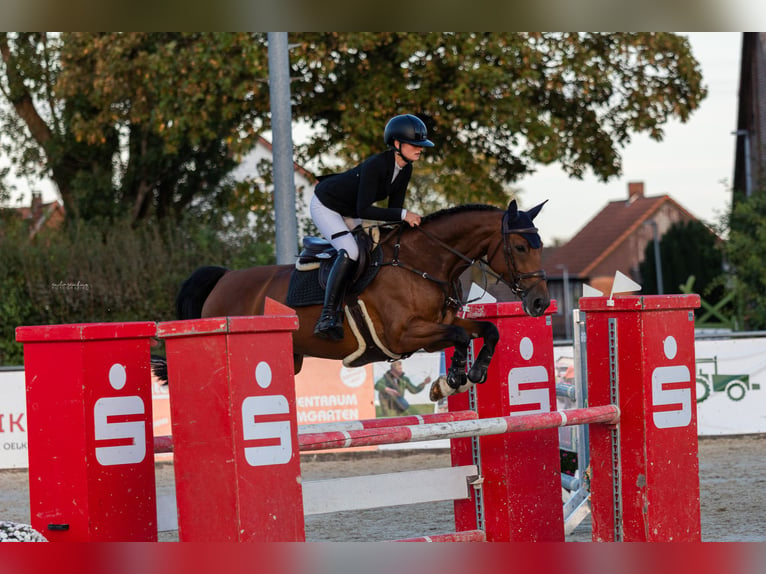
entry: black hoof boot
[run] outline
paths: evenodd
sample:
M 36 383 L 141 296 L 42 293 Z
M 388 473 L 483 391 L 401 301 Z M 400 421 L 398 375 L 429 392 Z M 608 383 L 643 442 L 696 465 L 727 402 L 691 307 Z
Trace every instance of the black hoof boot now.
M 457 390 L 467 383 L 467 376 L 463 365 L 463 368 L 456 367 L 453 362 L 453 364 L 447 372 L 447 384 L 453 389 Z

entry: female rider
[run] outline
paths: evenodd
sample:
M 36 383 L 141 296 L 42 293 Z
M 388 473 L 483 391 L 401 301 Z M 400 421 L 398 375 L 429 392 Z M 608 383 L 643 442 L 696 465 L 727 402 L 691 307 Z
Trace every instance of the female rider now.
M 316 187 L 310 206 L 311 216 L 318 229 L 338 251 L 337 258 L 329 274 L 322 313 L 315 327 L 314 335 L 324 339 L 341 340 L 344 336 L 342 321 L 342 302 L 346 285 L 356 265 L 359 255 L 357 243 L 349 229 L 361 224 L 361 219 L 367 219 L 390 222 L 403 221 L 414 227 L 420 224 L 421 216 L 403 208 L 406 190 L 412 173 L 412 163 L 420 158 L 423 148 L 435 145 L 427 137 L 427 129 L 424 123 L 414 115 L 406 114 L 391 118 L 384 128 L 384 142 L 390 149 L 372 156 L 350 170 L 321 178 Z M 379 207 L 372 204 L 388 197 L 388 207 Z M 351 218 L 351 225 L 347 224 L 344 218 Z

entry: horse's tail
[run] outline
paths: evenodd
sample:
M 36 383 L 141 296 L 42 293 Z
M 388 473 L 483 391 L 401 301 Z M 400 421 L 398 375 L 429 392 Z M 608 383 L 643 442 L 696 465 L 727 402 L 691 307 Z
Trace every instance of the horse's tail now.
M 158 379 L 161 384 L 167 384 L 168 380 L 167 362 L 165 358 L 151 354 L 150 359 L 151 373 Z
M 229 269 L 216 266 L 207 266 L 196 269 L 183 283 L 176 298 L 176 315 L 178 319 L 192 319 L 201 317 L 203 304 L 219 280 Z M 152 355 L 150 361 L 151 372 L 160 384 L 166 385 L 168 381 L 167 361 L 161 357 Z
M 202 314 L 202 309 L 205 301 L 219 280 L 229 269 L 218 266 L 206 266 L 196 269 L 183 283 L 176 298 L 176 315 L 177 319 L 189 319 L 200 318 Z

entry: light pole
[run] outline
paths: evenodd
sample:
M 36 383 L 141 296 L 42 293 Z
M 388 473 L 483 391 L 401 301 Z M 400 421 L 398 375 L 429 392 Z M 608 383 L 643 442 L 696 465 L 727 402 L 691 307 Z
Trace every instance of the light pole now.
M 294 173 L 290 84 L 290 75 L 287 32 L 269 32 L 267 36 L 268 41 L 269 85 L 271 103 L 273 164 L 274 174 L 274 195 L 276 246 L 276 258 L 279 265 L 293 262 L 297 253 L 297 224 Z
M 569 341 L 572 337 L 572 322 L 571 312 L 572 306 L 569 280 L 568 267 L 564 264 L 558 264 L 557 267 L 562 269 L 563 275 L 564 308 L 565 324 L 565 338 Z
M 655 261 L 655 267 L 657 287 L 657 294 L 661 295 L 664 294 L 662 270 L 662 265 L 659 245 L 658 228 L 657 223 L 654 219 L 644 222 L 644 225 L 651 225 L 653 232 L 653 241 Z
M 750 197 L 752 192 L 751 181 L 750 143 L 749 130 L 744 129 L 739 129 L 731 134 L 744 137 L 745 171 L 746 186 L 745 190 L 746 194 L 746 199 Z

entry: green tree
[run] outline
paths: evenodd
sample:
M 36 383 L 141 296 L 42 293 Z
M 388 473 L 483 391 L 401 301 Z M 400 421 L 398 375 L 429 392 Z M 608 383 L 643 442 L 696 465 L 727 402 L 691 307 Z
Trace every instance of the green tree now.
M 134 223 L 155 215 L 180 217 L 198 200 L 228 202 L 216 196 L 233 192 L 225 178 L 235 166 L 237 157 L 252 146 L 268 106 L 267 70 L 263 36 L 241 33 L 18 33 L 0 33 L 0 90 L 11 105 L 0 117 L 4 138 L 1 144 L 21 175 L 49 176 L 57 187 L 70 218 L 91 219 L 129 213 Z
M 291 54 L 296 79 L 292 84 L 296 114 L 318 129 L 306 152 L 305 158 L 323 157 L 327 152 L 350 164 L 382 148 L 382 127 L 391 115 L 408 112 L 421 116 L 437 146 L 424 157 L 433 168 L 416 170 L 453 202 L 480 200 L 503 204 L 507 202 L 507 186 L 539 164 L 559 163 L 572 177 L 581 178 L 589 169 L 604 181 L 622 173 L 620 151 L 635 133 L 647 133 L 656 140 L 662 140 L 664 124 L 673 117 L 685 122 L 706 95 L 699 66 L 685 37 L 668 33 L 310 33 L 294 35 L 291 40 L 299 45 Z
M 717 235 L 703 223 L 697 220 L 691 220 L 673 224 L 660 239 L 659 246 L 664 293 L 682 293 L 680 286 L 686 282 L 691 275 L 695 277 L 693 288 L 710 304 L 716 304 L 723 296 L 723 289 L 721 282 L 723 271 L 723 247 Z M 658 294 L 654 245 L 652 241 L 645 247 L 644 258 L 639 267 L 642 280 L 642 293 Z
M 762 190 L 747 198 L 741 197 L 736 201 L 728 219 L 729 236 L 726 245 L 727 259 L 730 263 L 734 281 L 733 287 L 737 292 L 737 296 L 743 317 L 744 329 L 749 330 L 766 329 L 766 255 L 766 192 Z
M 510 185 L 537 165 L 559 162 L 572 177 L 582 177 L 588 169 L 605 181 L 621 173 L 620 152 L 635 132 L 662 139 L 664 124 L 673 117 L 685 122 L 706 94 L 698 64 L 683 36 L 667 33 L 303 33 L 291 35 L 293 116 L 317 129 L 298 157 L 302 161 L 317 160 L 322 171 L 329 169 L 328 156 L 347 166 L 383 148 L 382 129 L 388 118 L 402 112 L 416 113 L 425 120 L 436 144 L 413 181 L 414 192 L 423 203 L 482 201 L 505 205 Z M 270 126 L 266 35 L 237 33 L 0 33 L 0 90 L 11 107 L 0 113 L 0 140 L 19 172 L 52 177 L 71 216 L 88 219 L 128 212 L 136 222 L 155 216 L 181 217 L 193 207 L 243 206 L 226 177 L 238 157 L 253 145 L 256 133 Z

